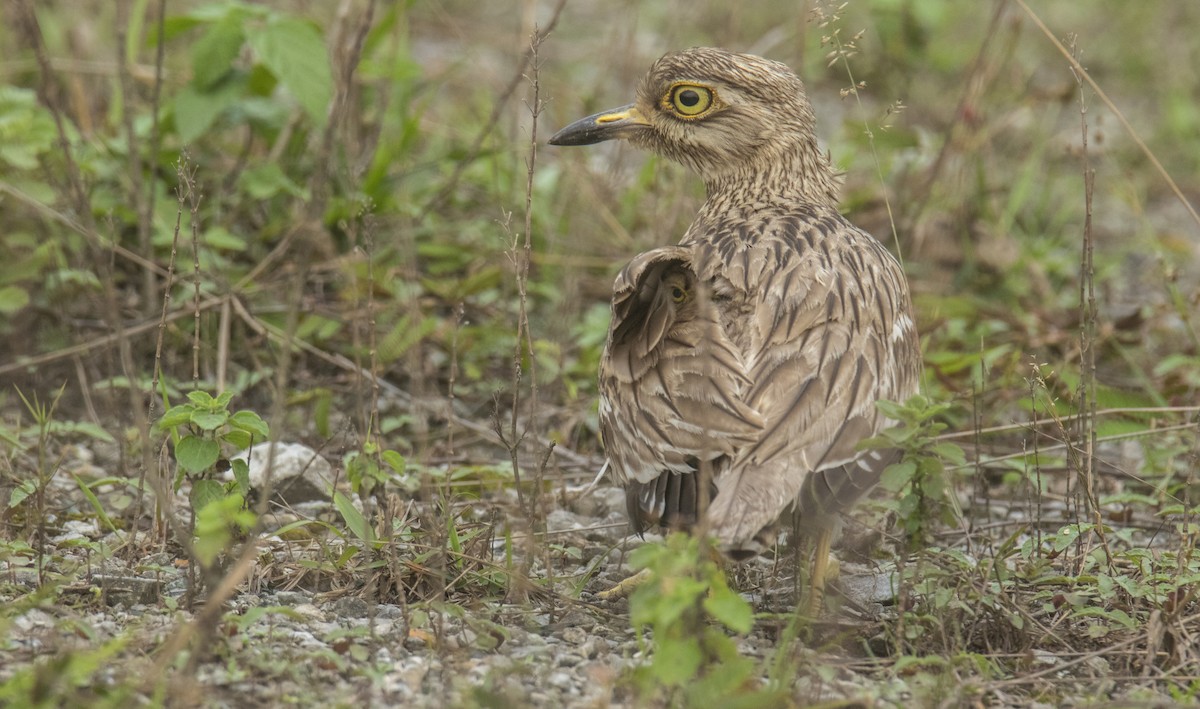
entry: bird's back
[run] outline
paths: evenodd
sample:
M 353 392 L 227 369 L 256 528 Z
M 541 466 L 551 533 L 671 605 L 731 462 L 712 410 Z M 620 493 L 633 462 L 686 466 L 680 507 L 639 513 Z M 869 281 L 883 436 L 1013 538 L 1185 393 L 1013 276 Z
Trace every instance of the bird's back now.
M 740 448 L 717 481 L 718 490 L 710 514 L 713 532 L 728 549 L 754 548 L 756 538 L 790 504 L 797 501 L 804 526 L 820 526 L 848 508 L 877 482 L 890 457 L 857 450 L 862 439 L 875 435 L 888 423 L 874 404 L 880 399 L 903 400 L 917 392 L 920 363 L 919 348 L 906 280 L 896 259 L 874 238 L 851 224 L 831 206 L 796 203 L 743 205 L 722 211 L 703 210 L 681 244 L 692 252 L 698 280 L 709 284 L 724 330 L 739 348 L 749 384 L 742 398 L 765 422 L 754 443 Z
M 875 405 L 879 399 L 903 400 L 916 393 L 920 356 L 907 284 L 899 264 L 878 241 L 849 223 L 836 210 L 837 177 L 814 135 L 815 119 L 802 82 L 787 66 L 764 58 L 713 48 L 694 48 L 666 54 L 649 69 L 633 103 L 580 119 L 553 136 L 552 144 L 583 145 L 611 139 L 626 140 L 690 167 L 705 181 L 708 197 L 680 244 L 637 256 L 616 280 L 610 337 L 601 364 L 600 427 L 616 480 L 626 486 L 634 526 L 692 522 L 708 493 L 707 527 L 727 552 L 759 551 L 780 512 L 795 503 L 806 525 L 826 531 L 828 523 L 878 480 L 888 456 L 858 450 L 859 443 L 888 424 Z M 675 303 L 668 295 L 680 281 L 689 284 L 687 297 Z M 711 491 L 698 482 L 697 470 L 713 474 Z

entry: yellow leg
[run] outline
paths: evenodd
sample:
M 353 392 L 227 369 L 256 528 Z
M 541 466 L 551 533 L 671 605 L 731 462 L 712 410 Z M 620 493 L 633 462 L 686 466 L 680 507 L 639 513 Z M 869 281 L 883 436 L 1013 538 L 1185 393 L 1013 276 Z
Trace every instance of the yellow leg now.
M 828 572 L 832 537 L 832 530 L 822 529 L 818 534 L 810 568 L 810 585 L 807 611 L 809 616 L 813 618 L 819 617 L 823 608 L 823 601 L 826 578 Z
M 647 581 L 650 577 L 650 569 L 644 569 L 624 579 L 615 586 L 607 590 L 599 592 L 597 595 L 599 599 L 607 601 L 627 597 L 639 586 Z
M 612 588 L 597 593 L 597 597 L 601 600 L 608 601 L 628 597 L 640 586 L 651 579 L 651 570 L 646 568 L 624 579 Z M 706 541 L 703 545 L 704 558 L 722 565 L 726 562 L 720 552 L 710 543 Z

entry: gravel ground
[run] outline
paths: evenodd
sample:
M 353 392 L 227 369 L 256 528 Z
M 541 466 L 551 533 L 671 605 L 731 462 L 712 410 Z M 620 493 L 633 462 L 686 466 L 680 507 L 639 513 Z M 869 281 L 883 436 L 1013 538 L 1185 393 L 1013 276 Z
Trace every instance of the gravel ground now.
M 625 537 L 623 492 L 604 487 L 569 491 L 547 515 L 547 546 L 553 550 L 554 581 L 547 581 L 543 563 L 533 565 L 527 597 L 504 599 L 504 588 L 452 587 L 445 597 L 400 603 L 396 595 L 369 591 L 372 568 L 334 565 L 348 543 L 336 535 L 285 540 L 267 531 L 245 578 L 211 622 L 201 609 L 186 610 L 187 570 L 177 554 L 161 550 L 129 562 L 125 532 L 102 533 L 96 520 L 72 513 L 51 521 L 43 574 L 56 593 L 41 593 L 32 554 L 0 556 L 0 701 L 31 666 L 39 682 L 70 682 L 70 657 L 96 671 L 76 682 L 81 692 L 58 694 L 90 707 L 86 698 L 130 688 L 132 707 L 154 690 L 153 678 L 167 672 L 169 706 L 242 707 L 309 706 L 501 707 L 641 707 L 629 681 L 631 670 L 645 662 L 644 648 L 630 626 L 626 600 L 602 601 L 594 595 L 630 574 L 624 557 L 642 541 Z M 959 677 L 959 670 L 938 674 L 897 672 L 883 630 L 892 617 L 892 564 L 844 562 L 837 585 L 841 608 L 816 624 L 791 659 L 797 672 L 791 692 L 798 702 L 848 700 L 843 706 L 1043 706 L 1083 704 L 1091 698 L 1135 697 L 1141 706 L 1169 706 L 1171 702 L 1153 682 L 1117 687 L 1102 652 L 1074 661 L 1060 653 L 1033 648 L 1027 656 L 1026 671 L 1051 677 L 1058 699 L 1039 705 L 1025 686 L 991 682 L 968 671 L 954 687 L 940 687 L 929 677 Z M 732 580 L 759 612 L 785 613 L 791 608 L 790 581 L 762 558 L 735 570 Z M 738 651 L 768 667 L 780 646 L 780 621 L 762 615 L 753 633 L 738 640 Z M 291 514 L 273 516 L 273 529 L 299 518 L 336 520 L 331 503 L 294 501 Z M 157 664 L 182 630 L 208 636 L 203 653 Z M 504 560 L 506 544 L 502 531 L 478 537 L 472 554 Z M 479 504 L 475 519 L 493 519 L 516 502 L 500 495 Z M 415 561 L 404 577 L 410 584 L 429 579 Z M 1007 517 L 1020 511 L 996 504 L 990 513 Z M 59 493 L 78 492 L 71 484 L 61 484 Z M 1061 701 L 1075 692 L 1079 701 Z

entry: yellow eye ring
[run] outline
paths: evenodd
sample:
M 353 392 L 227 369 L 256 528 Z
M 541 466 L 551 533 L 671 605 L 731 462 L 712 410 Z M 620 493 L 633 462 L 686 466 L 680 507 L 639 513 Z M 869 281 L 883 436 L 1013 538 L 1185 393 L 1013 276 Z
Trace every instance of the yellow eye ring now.
M 664 107 L 684 118 L 697 118 L 708 112 L 713 106 L 715 102 L 715 95 L 712 89 L 700 85 L 688 83 L 679 83 L 672 86 L 665 96 Z
M 672 288 L 671 296 L 673 301 L 678 304 L 684 302 L 687 297 L 687 291 L 682 288 L 676 286 Z

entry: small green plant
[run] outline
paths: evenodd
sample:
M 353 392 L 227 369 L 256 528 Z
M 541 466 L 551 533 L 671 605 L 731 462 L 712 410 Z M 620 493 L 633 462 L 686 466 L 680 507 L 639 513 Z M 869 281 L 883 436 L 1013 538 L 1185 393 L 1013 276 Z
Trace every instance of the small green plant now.
M 776 690 L 756 690 L 757 662 L 741 655 L 730 632 L 744 637 L 753 628 L 753 614 L 750 604 L 731 589 L 708 544 L 687 533 L 672 534 L 661 544 L 648 544 L 636 550 L 630 559 L 633 567 L 648 570 L 649 576 L 630 597 L 630 618 L 644 646 L 648 630 L 654 642 L 650 662 L 635 669 L 633 680 L 638 691 L 647 699 L 665 699 L 673 706 L 712 707 L 735 703 L 740 707 L 778 706 L 784 697 Z
M 131 633 L 121 635 L 95 647 L 64 651 L 20 668 L 0 683 L 0 706 L 19 706 L 34 709 L 68 706 L 113 707 L 129 706 L 135 703 L 135 688 L 131 682 L 114 682 L 103 676 L 113 671 L 116 659 L 133 637 Z
M 353 491 L 361 497 L 364 501 L 387 483 L 399 484 L 410 494 L 416 492 L 416 488 L 411 485 L 411 480 L 404 478 L 407 463 L 403 455 L 394 450 L 384 448 L 374 441 L 367 441 L 360 450 L 347 453 L 343 460 L 348 481 Z
M 229 459 L 222 456 L 227 451 L 240 451 L 268 438 L 268 426 L 258 414 L 245 410 L 231 413 L 228 408 L 233 396 L 229 391 L 214 397 L 202 390 L 187 393 L 188 402 L 169 408 L 157 424 L 158 429 L 169 432 L 173 441 L 178 466 L 174 480 L 174 488 L 178 492 L 186 478 L 191 482 L 189 501 L 194 521 L 195 542 L 191 547 L 202 569 L 209 569 L 238 533 L 243 534 L 253 526 L 256 519 L 245 503 L 250 490 L 248 462 L 242 459 Z M 215 478 L 227 465 L 232 468 L 234 480 L 224 483 Z
M 3 512 L 6 518 L 23 521 L 24 533 L 35 542 L 39 585 L 46 582 L 43 566 L 45 560 L 48 516 L 46 491 L 62 468 L 61 454 L 57 453 L 56 438 L 65 435 L 83 435 L 99 441 L 112 442 L 112 438 L 101 428 L 95 424 L 56 420 L 55 413 L 65 389 L 64 384 L 49 403 L 42 402 L 36 394 L 27 397 L 21 390 L 17 392 L 33 421 L 32 425 L 16 428 L 3 437 L 13 442 L 13 455 L 31 450 L 35 456 L 35 474 L 18 479 L 9 493 Z M 82 489 L 86 489 L 86 485 L 76 477 Z
M 936 436 L 948 427 L 938 419 L 954 406 L 948 402 L 937 403 L 917 394 L 902 405 L 887 401 L 878 401 L 879 410 L 899 423 L 863 444 L 872 447 L 898 448 L 904 453 L 901 461 L 888 467 L 882 477 L 882 486 L 900 493 L 893 505 L 911 550 L 927 547 L 936 524 L 952 524 L 957 518 L 957 505 L 954 496 L 954 487 L 946 463 L 959 467 L 965 463 L 964 453 L 957 444 L 936 440 Z

